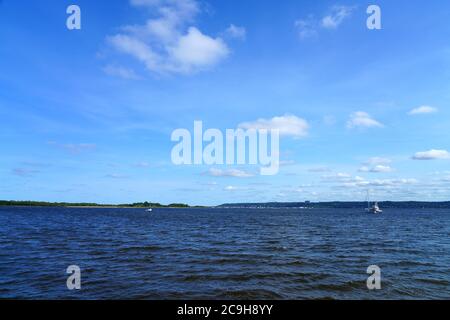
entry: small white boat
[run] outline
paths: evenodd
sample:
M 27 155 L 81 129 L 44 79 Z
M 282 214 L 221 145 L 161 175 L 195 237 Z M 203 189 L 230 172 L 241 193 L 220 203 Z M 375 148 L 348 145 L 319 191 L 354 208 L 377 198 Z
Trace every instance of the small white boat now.
M 145 211 L 147 212 L 152 212 L 153 210 L 154 209 L 150 208 Z
M 378 204 L 378 202 L 375 202 L 372 206 L 370 200 L 370 195 L 368 190 L 367 195 L 367 199 L 368 207 L 366 208 L 366 212 L 374 214 L 379 214 L 383 213 L 383 210 L 381 210 Z
M 373 206 L 370 206 L 370 202 L 368 208 L 366 209 L 369 213 L 378 214 L 382 213 L 384 211 L 379 208 L 378 202 L 375 202 Z

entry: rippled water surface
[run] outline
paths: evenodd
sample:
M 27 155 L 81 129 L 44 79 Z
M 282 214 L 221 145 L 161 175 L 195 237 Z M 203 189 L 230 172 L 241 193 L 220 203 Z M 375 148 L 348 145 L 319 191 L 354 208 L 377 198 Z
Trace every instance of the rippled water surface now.
M 325 210 L 179 209 L 156 209 L 151 214 L 139 209 L 8 208 L 0 208 L 0 298 L 67 299 L 199 299 L 203 298 L 260 299 L 309 299 L 322 298 L 345 299 L 418 299 L 450 298 L 450 210 L 426 209 L 389 209 L 379 216 L 370 215 L 356 209 Z M 82 289 L 76 292 L 66 289 L 66 268 L 70 265 L 79 265 L 82 273 Z M 366 286 L 367 267 L 374 264 L 382 268 L 382 291 L 369 291 Z

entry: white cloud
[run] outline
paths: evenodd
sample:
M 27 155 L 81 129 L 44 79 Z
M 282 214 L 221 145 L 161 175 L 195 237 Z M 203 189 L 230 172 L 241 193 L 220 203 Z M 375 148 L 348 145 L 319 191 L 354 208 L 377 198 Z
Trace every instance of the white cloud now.
M 246 36 L 246 30 L 244 27 L 240 27 L 236 26 L 233 24 L 232 24 L 226 29 L 226 33 L 229 37 L 238 39 L 245 40 Z
M 344 20 L 350 16 L 354 9 L 354 7 L 346 6 L 334 6 L 329 9 L 329 13 L 320 19 L 315 18 L 314 15 L 309 15 L 308 17 L 296 20 L 294 24 L 297 30 L 299 37 L 303 39 L 316 36 L 320 28 L 329 29 L 336 29 L 342 24 Z
M 328 174 L 324 175 L 321 177 L 323 181 L 332 182 L 351 182 L 355 180 L 351 174 L 339 172 L 341 173 L 336 173 Z M 363 178 L 357 177 L 356 176 L 357 180 L 359 180 Z
M 205 173 L 206 174 L 215 177 L 229 177 L 246 178 L 251 177 L 254 175 L 252 174 L 241 170 L 235 169 L 222 170 L 220 169 L 212 168 Z
M 344 182 L 341 186 L 351 188 L 357 188 L 380 187 L 398 187 L 408 185 L 413 185 L 418 183 L 418 180 L 414 179 L 407 179 L 403 178 L 397 179 L 384 179 L 366 180 L 360 177 L 357 179 L 353 179 L 353 181 L 350 179 Z
M 436 108 L 429 106 L 421 106 L 411 110 L 408 114 L 411 115 L 415 115 L 426 114 L 435 113 L 438 111 L 437 108 Z
M 334 175 L 335 177 L 342 178 L 347 178 L 351 177 L 351 175 L 347 173 L 338 173 Z
M 393 170 L 390 166 L 382 165 L 377 165 L 371 169 L 370 172 L 377 173 L 385 173 L 392 172 Z
M 369 180 L 359 176 L 355 176 L 345 173 L 334 173 L 336 174 L 326 175 L 322 177 L 322 183 L 331 184 L 333 188 L 360 188 L 365 190 L 370 187 L 385 187 L 391 190 L 405 186 L 416 185 L 419 181 L 415 179 L 409 178 L 380 179 Z
M 432 149 L 432 150 L 421 152 L 417 152 L 413 157 L 414 160 L 427 160 L 446 159 L 450 159 L 450 154 L 448 151 L 444 150 L 438 150 Z
M 220 38 L 214 39 L 201 33 L 196 27 L 190 27 L 187 34 L 179 38 L 179 39 L 176 45 L 168 49 L 172 62 L 173 62 L 172 71 L 186 72 L 190 72 L 198 68 L 200 69 L 217 64 L 217 63 L 228 55 L 229 51 L 225 43 Z
M 368 113 L 360 111 L 359 111 L 350 115 L 350 119 L 347 123 L 347 127 L 351 129 L 354 128 L 366 128 L 379 127 L 383 127 L 383 125 L 379 122 L 371 117 Z
M 119 66 L 109 65 L 105 67 L 104 66 L 103 71 L 108 75 L 118 77 L 129 80 L 135 80 L 139 79 L 139 77 L 134 71 L 134 70 Z
M 361 167 L 359 170 L 359 172 L 363 172 L 380 173 L 386 173 L 391 172 L 394 170 L 389 166 L 381 165 L 377 165 L 371 168 L 366 166 Z
M 380 157 L 373 157 L 368 160 L 368 161 L 364 162 L 362 167 L 357 171 L 361 172 L 380 173 L 385 173 L 392 172 L 394 168 L 391 168 L 390 163 L 393 162 L 389 159 Z
M 203 33 L 196 27 L 192 25 L 196 16 L 201 11 L 196 0 L 131 0 L 131 5 L 145 7 L 152 13 L 152 17 L 143 25 L 130 25 L 123 28 L 121 33 L 108 37 L 108 41 L 117 51 L 129 55 L 143 63 L 149 71 L 159 73 L 189 73 L 207 69 L 219 63 L 229 55 L 229 50 L 225 42 L 219 37 L 212 37 Z
M 418 183 L 419 182 L 415 179 L 387 179 L 381 180 L 377 179 L 377 180 L 370 181 L 366 181 L 363 183 L 359 184 L 359 186 L 381 186 L 379 187 L 388 186 L 395 186 L 406 185 L 410 185 Z
M 270 130 L 279 130 L 281 136 L 290 136 L 298 138 L 304 137 L 308 135 L 309 125 L 307 121 L 303 119 L 293 115 L 285 115 L 283 116 L 275 117 L 271 119 L 259 119 L 253 122 L 247 122 L 239 124 L 238 128 L 245 129 L 254 129 L 259 130 L 263 129 Z
M 115 47 L 119 51 L 123 53 L 128 54 L 146 65 L 146 67 L 150 70 L 156 71 L 159 70 L 160 58 L 147 44 L 135 37 L 121 34 L 119 34 L 108 38 L 109 43 Z
M 350 16 L 353 10 L 353 7 L 345 6 L 334 6 L 331 10 L 330 14 L 324 17 L 323 18 L 321 22 L 321 26 L 328 29 L 336 29 L 344 20 Z

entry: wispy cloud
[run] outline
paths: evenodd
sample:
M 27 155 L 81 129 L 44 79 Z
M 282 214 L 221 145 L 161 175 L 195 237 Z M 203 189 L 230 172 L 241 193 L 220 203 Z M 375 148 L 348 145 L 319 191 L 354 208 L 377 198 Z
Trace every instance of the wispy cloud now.
M 244 40 L 246 39 L 246 30 L 244 27 L 240 27 L 236 26 L 233 24 L 232 24 L 226 29 L 225 33 L 228 37 Z
M 329 9 L 327 14 L 320 18 L 316 18 L 314 15 L 310 14 L 305 18 L 297 19 L 294 24 L 300 38 L 303 39 L 311 37 L 318 35 L 320 29 L 336 29 L 348 18 L 349 18 L 354 10 L 354 7 L 350 6 L 334 6 Z
M 387 158 L 381 157 L 373 157 L 364 162 L 365 165 L 389 165 L 392 161 L 392 160 Z
M 125 179 L 129 178 L 129 176 L 120 174 L 112 173 L 113 174 L 109 174 L 105 175 L 106 178 L 117 179 Z
M 362 181 L 358 182 L 354 184 L 354 186 L 359 187 L 392 187 L 406 185 L 412 185 L 418 183 L 418 180 L 414 179 L 374 179 L 376 180 Z
M 25 168 L 14 168 L 12 171 L 13 174 L 17 176 L 24 177 L 30 177 L 40 172 L 38 170 L 34 170 Z
M 105 67 L 104 66 L 103 70 L 106 74 L 111 76 L 118 77 L 129 80 L 138 80 L 139 76 L 136 74 L 134 70 L 127 68 L 119 66 L 111 65 L 109 65 Z
M 412 157 L 415 160 L 431 160 L 446 159 L 450 159 L 450 153 L 446 150 L 439 150 L 433 149 L 428 151 L 418 152 Z
M 399 187 L 409 185 L 413 185 L 418 183 L 418 179 L 408 178 L 384 179 L 380 179 L 368 180 L 362 177 L 358 176 L 353 177 L 353 176 L 347 174 L 343 176 L 336 175 L 332 178 L 326 179 L 325 181 L 337 183 L 337 187 L 357 188 L 380 187 Z
M 206 172 L 202 174 L 207 175 L 215 177 L 231 177 L 242 178 L 246 178 L 254 176 L 254 174 L 242 170 L 234 169 L 223 170 L 214 168 L 211 168 Z
M 301 138 L 308 135 L 309 125 L 307 121 L 303 119 L 293 115 L 283 115 L 285 116 L 274 117 L 270 119 L 259 119 L 255 121 L 251 122 L 246 122 L 239 124 L 238 128 L 245 129 L 254 129 L 259 130 L 263 129 L 270 130 L 279 130 L 280 136 L 289 136 L 297 138 Z
M 326 115 L 324 116 L 323 116 L 322 120 L 325 125 L 330 126 L 335 125 L 337 121 L 335 117 L 332 115 Z
M 372 157 L 367 161 L 363 163 L 363 165 L 359 170 L 359 172 L 380 173 L 386 173 L 394 171 L 394 170 L 390 165 L 392 161 L 390 159 L 381 157 Z
M 108 42 L 117 50 L 138 60 L 144 64 L 148 70 L 158 73 L 189 73 L 206 69 L 215 65 L 227 57 L 229 53 L 229 49 L 225 42 L 219 37 L 208 36 L 193 25 L 195 18 L 201 11 L 198 3 L 194 0 L 131 0 L 131 4 L 138 7 L 143 7 L 151 12 L 152 17 L 143 25 L 130 25 L 123 28 L 123 32 L 107 38 Z M 233 29 L 238 32 L 243 30 Z
M 73 144 L 72 143 L 66 144 L 62 144 L 52 141 L 51 141 L 47 144 L 55 146 L 64 150 L 72 154 L 79 154 L 86 151 L 92 151 L 96 149 L 96 144 L 87 143 L 83 143 Z
M 360 172 L 380 173 L 388 173 L 393 171 L 393 170 L 390 166 L 384 165 L 376 165 L 376 166 L 369 168 L 371 167 L 364 166 L 359 169 Z
M 315 36 L 318 34 L 317 28 L 318 26 L 317 22 L 312 15 L 311 15 L 304 19 L 300 19 L 296 20 L 294 24 L 300 38 L 303 39 Z
M 363 181 L 364 179 L 358 176 L 354 177 L 350 174 L 343 172 L 337 172 L 339 173 L 335 173 L 327 174 L 322 176 L 322 181 L 331 182 L 348 182 Z
M 145 161 L 143 161 L 141 162 L 135 163 L 134 166 L 140 168 L 148 168 L 150 165 L 151 164 Z
M 322 167 L 316 167 L 310 168 L 307 170 L 308 172 L 317 173 L 321 173 L 330 172 L 331 170 L 331 168 L 324 166 L 320 166 Z
M 408 114 L 411 115 L 415 115 L 428 114 L 435 113 L 439 110 L 437 108 L 429 106 L 421 106 L 416 108 L 415 108 L 411 110 Z
M 321 26 L 328 29 L 336 29 L 345 19 L 349 17 L 354 9 L 354 7 L 346 6 L 333 6 L 330 10 L 329 14 L 322 18 L 321 22 Z
M 227 186 L 223 189 L 226 191 L 234 191 L 239 190 L 239 187 L 233 186 L 229 185 L 231 186 Z
M 371 117 L 368 113 L 360 111 L 359 111 L 350 115 L 350 119 L 347 123 L 347 127 L 350 129 L 355 128 L 368 128 L 379 127 L 383 127 L 383 125 L 379 122 Z

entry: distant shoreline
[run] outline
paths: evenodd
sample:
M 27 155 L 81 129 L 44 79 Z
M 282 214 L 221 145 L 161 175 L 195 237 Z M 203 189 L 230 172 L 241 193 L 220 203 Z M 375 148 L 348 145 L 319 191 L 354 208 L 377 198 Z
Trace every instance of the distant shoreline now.
M 168 206 L 160 207 L 144 207 L 122 206 L 106 206 L 72 206 L 52 205 L 0 205 L 0 208 L 4 207 L 29 208 L 62 208 L 85 209 L 192 209 L 205 208 L 209 208 L 211 207 L 204 206 L 200 206 L 178 207 L 172 207 Z
M 367 207 L 367 202 L 363 201 L 353 201 L 309 202 L 279 202 L 257 203 L 229 203 L 216 206 L 194 206 L 176 203 L 167 205 L 163 205 L 159 203 L 144 202 L 129 204 L 120 204 L 116 205 L 108 204 L 86 203 L 47 202 L 37 201 L 14 201 L 0 200 L 0 207 L 56 207 L 92 209 L 97 208 L 126 209 L 146 209 L 169 208 L 178 209 L 201 208 L 234 209 L 294 209 L 298 208 L 307 209 L 345 209 Z M 450 201 L 433 202 L 419 201 L 379 201 L 379 206 L 386 209 L 393 208 L 433 208 L 450 209 Z
M 84 209 L 88 210 L 91 209 L 134 209 L 138 210 L 153 209 L 153 210 L 160 209 L 197 209 L 201 209 L 214 208 L 216 207 L 201 206 L 179 207 L 171 207 L 167 206 L 163 207 L 151 207 L 147 208 L 141 207 L 135 207 L 113 206 L 54 206 L 48 205 L 44 206 L 32 205 L 0 205 L 0 208 L 56 208 L 79 209 Z
M 191 206 L 186 204 L 176 203 L 171 204 L 167 205 L 163 205 L 159 203 L 148 202 L 144 202 L 129 204 L 120 204 L 116 205 L 108 204 L 86 203 L 79 203 L 57 202 L 33 201 L 22 201 L 4 200 L 0 200 L 0 207 L 55 207 L 78 208 L 129 208 L 127 209 L 136 208 L 146 209 L 151 208 L 199 208 L 199 206 Z
M 367 201 L 340 201 L 318 202 L 311 202 L 307 201 L 305 202 L 281 202 L 259 203 L 237 203 L 223 204 L 217 207 L 220 208 L 230 208 L 253 209 L 257 208 L 276 209 L 282 208 L 289 209 L 299 208 L 308 209 L 346 209 L 367 207 Z M 435 208 L 450 209 L 450 201 L 435 202 L 417 201 L 378 201 L 379 207 L 388 209 L 391 208 Z

